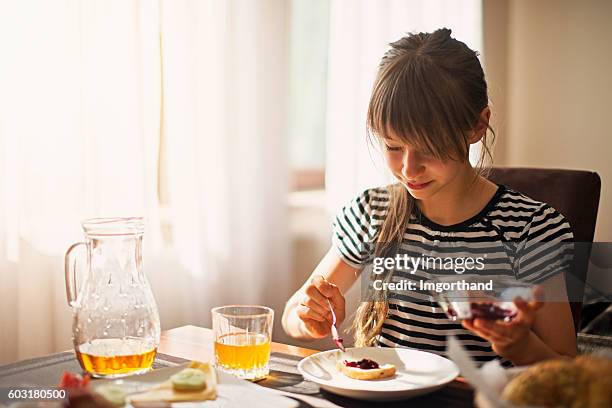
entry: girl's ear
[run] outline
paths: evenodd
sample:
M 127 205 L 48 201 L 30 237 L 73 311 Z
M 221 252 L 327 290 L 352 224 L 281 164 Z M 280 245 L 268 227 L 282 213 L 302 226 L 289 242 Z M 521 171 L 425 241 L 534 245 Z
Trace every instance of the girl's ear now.
M 484 136 L 487 130 L 489 125 L 489 121 L 491 114 L 490 108 L 487 105 L 481 112 L 477 123 L 468 139 L 469 143 L 472 144 L 479 142 Z

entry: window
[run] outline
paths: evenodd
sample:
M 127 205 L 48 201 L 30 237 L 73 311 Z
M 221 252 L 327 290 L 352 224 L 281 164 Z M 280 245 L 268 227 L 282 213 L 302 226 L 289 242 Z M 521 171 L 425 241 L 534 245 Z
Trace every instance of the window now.
M 289 151 L 289 162 L 293 177 L 292 190 L 303 190 L 322 189 L 324 184 L 326 117 L 327 60 L 329 29 L 329 0 L 291 0 L 290 14 L 289 73 L 289 119 L 288 123 Z

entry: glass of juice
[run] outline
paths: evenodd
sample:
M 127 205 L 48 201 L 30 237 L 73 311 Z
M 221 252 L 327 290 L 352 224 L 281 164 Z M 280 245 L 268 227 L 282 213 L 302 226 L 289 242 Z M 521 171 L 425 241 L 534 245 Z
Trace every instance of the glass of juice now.
M 225 372 L 230 373 L 244 379 L 255 381 L 265 378 L 269 372 L 270 345 L 271 341 L 274 316 L 274 311 L 270 308 L 264 306 L 242 305 L 231 305 L 212 308 L 212 319 L 214 336 L 215 362 L 217 368 Z

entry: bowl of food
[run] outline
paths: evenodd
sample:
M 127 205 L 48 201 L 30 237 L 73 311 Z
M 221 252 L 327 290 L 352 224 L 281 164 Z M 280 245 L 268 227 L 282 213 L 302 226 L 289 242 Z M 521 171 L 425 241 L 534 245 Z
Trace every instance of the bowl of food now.
M 513 301 L 518 297 L 528 302 L 535 300 L 533 284 L 523 282 L 508 276 L 461 275 L 437 276 L 429 280 L 424 286 L 428 288 L 449 318 L 454 321 L 477 318 L 510 321 L 519 311 Z

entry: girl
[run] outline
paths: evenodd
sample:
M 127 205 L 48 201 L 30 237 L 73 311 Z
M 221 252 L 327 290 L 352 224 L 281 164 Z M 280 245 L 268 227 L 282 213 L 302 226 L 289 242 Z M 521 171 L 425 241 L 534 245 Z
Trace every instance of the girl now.
M 392 44 L 382 59 L 369 104 L 367 122 L 368 132 L 383 148 L 387 166 L 399 182 L 388 187 L 368 189 L 341 210 L 335 219 L 332 248 L 316 268 L 311 277 L 288 301 L 283 316 L 283 328 L 294 338 L 315 339 L 329 336 L 331 323 L 330 302 L 340 323 L 346 316 L 344 293 L 351 287 L 366 263 L 399 243 L 435 248 L 442 242 L 457 244 L 476 241 L 486 244 L 513 242 L 532 244 L 543 241 L 569 241 L 573 238 L 569 225 L 560 213 L 549 206 L 485 179 L 479 167 L 473 168 L 468 159 L 470 145 L 482 141 L 481 165 L 489 151 L 488 136 L 490 112 L 485 77 L 476 53 L 450 35 L 450 29 L 441 29 L 434 32 L 409 35 Z M 456 335 L 476 361 L 481 362 L 500 357 L 505 365 L 523 365 L 549 358 L 576 355 L 575 335 L 569 304 L 565 300 L 564 263 L 537 265 L 536 256 L 520 258 L 520 264 L 506 265 L 511 276 L 537 284 L 558 301 L 545 303 L 514 300 L 519 314 L 511 321 L 475 319 L 461 323 L 450 321 L 428 292 L 414 291 L 410 294 L 371 299 L 358 307 L 353 325 L 356 346 L 412 347 L 444 355 L 447 335 Z M 417 270 L 411 278 L 425 280 L 432 278 L 431 271 Z

